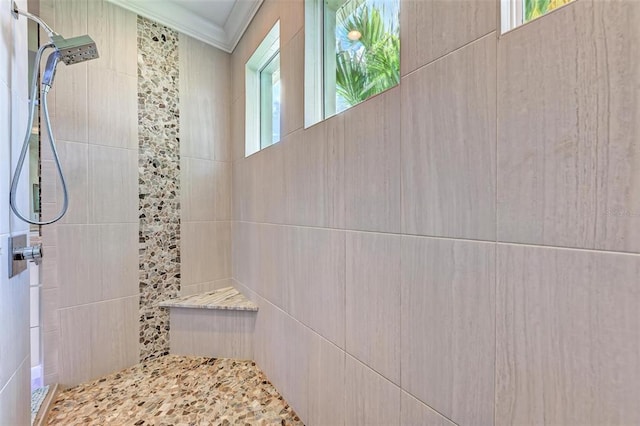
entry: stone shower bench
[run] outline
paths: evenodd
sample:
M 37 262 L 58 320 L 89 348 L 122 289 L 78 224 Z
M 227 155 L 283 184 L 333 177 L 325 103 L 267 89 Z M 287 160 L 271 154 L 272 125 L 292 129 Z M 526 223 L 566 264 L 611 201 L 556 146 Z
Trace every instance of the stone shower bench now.
M 158 306 L 170 309 L 170 353 L 178 355 L 205 356 L 219 358 L 254 359 L 253 343 L 253 337 L 258 306 L 233 287 L 228 287 L 204 293 L 180 297 L 161 302 Z

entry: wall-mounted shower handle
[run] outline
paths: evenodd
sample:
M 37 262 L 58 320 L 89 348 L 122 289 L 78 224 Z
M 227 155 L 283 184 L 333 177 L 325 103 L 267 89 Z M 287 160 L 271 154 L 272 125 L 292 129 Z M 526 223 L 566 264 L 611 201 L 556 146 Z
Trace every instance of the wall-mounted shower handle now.
M 19 248 L 15 248 L 13 251 L 13 260 L 19 261 L 23 260 L 32 261 L 39 265 L 43 256 L 43 252 L 42 245 L 38 243 L 38 245 Z

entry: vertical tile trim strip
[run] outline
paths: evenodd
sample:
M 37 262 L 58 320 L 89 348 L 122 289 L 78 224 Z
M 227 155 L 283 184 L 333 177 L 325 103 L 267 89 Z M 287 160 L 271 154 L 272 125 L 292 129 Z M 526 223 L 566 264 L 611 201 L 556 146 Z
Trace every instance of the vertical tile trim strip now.
M 138 117 L 139 139 L 139 250 L 140 296 L 139 309 L 140 321 L 140 358 L 142 362 L 169 353 L 169 315 L 167 309 L 158 307 L 158 303 L 178 295 L 180 288 L 180 193 L 179 98 L 179 80 L 178 32 L 139 16 L 138 21 Z

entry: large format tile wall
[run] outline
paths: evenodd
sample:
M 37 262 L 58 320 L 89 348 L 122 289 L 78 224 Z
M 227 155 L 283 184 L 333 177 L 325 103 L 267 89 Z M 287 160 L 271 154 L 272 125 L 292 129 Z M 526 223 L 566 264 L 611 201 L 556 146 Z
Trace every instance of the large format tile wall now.
M 28 71 L 27 26 L 25 19 L 15 20 L 10 13 L 12 3 L 7 0 L 0 0 L 0 171 L 0 192 L 2 199 L 0 206 L 0 410 L 0 425 L 29 424 L 30 372 L 29 327 L 30 323 L 29 306 L 29 274 L 27 270 L 11 279 L 8 278 L 8 238 L 12 235 L 27 234 L 30 228 L 27 224 L 16 219 L 10 211 L 8 202 L 11 174 L 16 164 L 26 129 L 28 102 L 27 75 Z M 22 212 L 28 212 L 29 207 L 28 172 L 29 167 L 24 167 L 18 191 L 18 206 Z M 18 7 L 26 11 L 26 1 L 18 1 Z
M 51 92 L 50 103 L 53 127 L 69 190 L 69 211 L 58 224 L 43 227 L 44 258 L 42 276 L 43 288 L 43 363 L 45 382 L 71 385 L 136 363 L 139 358 L 138 209 L 137 33 L 136 16 L 106 2 L 89 0 L 41 0 L 41 17 L 65 37 L 89 34 L 97 43 L 100 59 L 70 66 L 60 66 Z M 61 207 L 62 189 L 55 173 L 50 148 L 43 146 L 43 216 L 51 216 Z
M 639 293 L 640 267 L 640 155 L 637 144 L 640 133 L 640 2 L 580 0 L 501 36 L 497 33 L 498 1 L 401 1 L 402 78 L 399 86 L 308 129 L 303 129 L 304 2 L 266 0 L 232 56 L 233 224 L 233 275 L 236 285 L 259 304 L 255 345 L 256 361 L 307 424 L 431 424 L 446 425 L 579 424 L 640 424 L 640 336 Z M 281 30 L 282 142 L 244 159 L 244 63 L 278 18 Z
M 59 224 L 42 228 L 45 251 L 43 274 L 43 349 L 45 382 L 73 385 L 134 364 L 144 355 L 162 353 L 155 343 L 150 346 L 140 337 L 145 324 L 155 323 L 154 310 L 148 311 L 140 303 L 142 278 L 174 271 L 176 259 L 182 271 L 181 282 L 183 294 L 226 284 L 231 276 L 230 169 L 229 120 L 225 114 L 230 88 L 217 82 L 216 72 L 228 76 L 231 56 L 179 34 L 178 60 L 172 62 L 181 77 L 200 76 L 186 86 L 180 77 L 175 83 L 179 90 L 179 143 L 167 143 L 165 149 L 175 151 L 157 159 L 179 158 L 179 178 L 139 168 L 138 69 L 138 24 L 136 15 L 102 0 L 42 0 L 41 16 L 64 36 L 89 34 L 97 43 L 101 59 L 59 69 L 50 97 L 54 128 L 70 192 L 70 211 Z M 174 229 L 153 242 L 162 253 L 154 258 L 140 254 L 139 231 L 144 229 L 138 216 L 149 211 L 139 200 L 138 177 L 150 177 L 179 190 L 171 214 L 160 218 Z M 43 209 L 51 216 L 61 201 L 61 189 L 56 180 L 50 151 L 43 150 Z M 177 286 L 160 280 L 153 283 L 159 293 L 154 299 L 160 301 Z M 220 208 L 220 215 L 200 215 L 189 213 L 203 208 L 201 202 Z M 206 167 L 189 169 L 190 159 L 205 159 Z M 182 60 L 206 56 L 212 59 L 196 61 Z M 176 224 L 175 209 L 180 215 Z
M 229 286 L 231 274 L 231 178 L 232 162 L 230 132 L 231 55 L 194 39 L 181 34 L 179 38 L 180 95 L 181 217 L 181 294 L 186 295 Z

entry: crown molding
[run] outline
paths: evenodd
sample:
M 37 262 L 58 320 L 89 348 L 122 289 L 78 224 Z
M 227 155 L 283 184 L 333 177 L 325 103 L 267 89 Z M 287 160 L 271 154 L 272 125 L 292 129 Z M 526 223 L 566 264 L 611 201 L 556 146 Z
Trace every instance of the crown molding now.
M 224 27 L 216 25 L 193 12 L 184 8 L 174 1 L 151 2 L 147 0 L 106 0 L 112 3 L 146 18 L 150 19 L 229 53 L 232 52 L 260 6 L 264 0 L 236 0 Z

